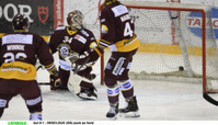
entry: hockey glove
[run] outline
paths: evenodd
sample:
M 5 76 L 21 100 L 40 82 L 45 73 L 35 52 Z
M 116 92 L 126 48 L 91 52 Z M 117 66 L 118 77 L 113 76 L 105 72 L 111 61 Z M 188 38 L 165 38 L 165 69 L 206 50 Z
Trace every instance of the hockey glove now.
M 51 89 L 53 90 L 57 89 L 61 87 L 61 82 L 59 74 L 54 74 L 56 75 L 50 75 L 50 81 Z

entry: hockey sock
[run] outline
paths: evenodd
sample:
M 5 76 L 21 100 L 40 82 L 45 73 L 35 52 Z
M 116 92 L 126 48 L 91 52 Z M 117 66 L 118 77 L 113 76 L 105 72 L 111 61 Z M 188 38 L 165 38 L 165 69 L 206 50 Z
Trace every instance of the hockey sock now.
M 108 88 L 107 91 L 108 98 L 109 102 L 113 104 L 114 103 L 118 102 L 119 98 L 118 100 L 120 89 L 120 87 L 118 86 L 116 86 L 112 88 Z
M 0 110 L 0 119 L 2 115 L 4 110 L 2 107 Z
M 124 98 L 128 98 L 133 96 L 134 92 L 134 89 L 133 84 L 131 80 L 127 80 L 127 81 L 120 83 L 119 82 L 120 89 L 124 97 Z
M 38 120 L 42 120 L 42 114 L 39 112 L 34 113 L 30 114 L 30 116 L 29 120 L 34 120 L 32 121 Z

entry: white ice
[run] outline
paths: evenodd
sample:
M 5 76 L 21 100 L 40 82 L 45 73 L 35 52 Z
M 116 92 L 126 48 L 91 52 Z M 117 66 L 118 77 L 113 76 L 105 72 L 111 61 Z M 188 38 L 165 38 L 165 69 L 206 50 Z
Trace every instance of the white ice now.
M 198 120 L 202 121 L 214 120 L 218 120 L 218 112 L 217 107 L 205 101 L 202 97 L 202 86 L 198 84 L 183 83 L 154 81 L 140 80 L 134 80 L 135 88 L 135 94 L 137 97 L 138 103 L 140 110 L 141 117 L 137 118 L 132 118 L 118 117 L 118 121 L 124 121 L 128 120 L 132 121 L 163 120 Z M 50 91 L 49 86 L 41 86 L 43 99 L 43 120 L 82 120 L 101 121 L 108 120 L 105 116 L 109 108 L 107 100 L 106 91 L 106 86 L 97 85 L 98 91 L 98 101 L 85 101 L 78 98 L 73 94 L 69 92 L 60 92 Z M 28 120 L 29 114 L 24 102 L 20 96 L 15 96 L 11 101 L 8 109 L 6 109 L 1 120 Z M 120 105 L 122 108 L 124 100 L 120 94 Z

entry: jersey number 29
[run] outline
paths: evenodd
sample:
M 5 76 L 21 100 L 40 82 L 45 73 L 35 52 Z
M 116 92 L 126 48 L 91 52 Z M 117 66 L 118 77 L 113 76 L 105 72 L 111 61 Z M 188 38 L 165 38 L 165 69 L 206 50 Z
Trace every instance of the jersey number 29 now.
M 24 53 L 20 52 L 16 54 L 10 53 L 12 52 L 9 52 L 5 53 L 3 57 L 6 58 L 4 62 L 7 63 L 15 61 L 15 59 L 23 58 L 27 58 L 27 55 Z

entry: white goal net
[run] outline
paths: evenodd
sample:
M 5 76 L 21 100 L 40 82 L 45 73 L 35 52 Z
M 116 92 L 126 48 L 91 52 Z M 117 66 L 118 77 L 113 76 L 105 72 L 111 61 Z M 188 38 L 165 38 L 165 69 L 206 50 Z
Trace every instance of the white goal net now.
M 140 39 L 141 45 L 138 51 L 133 60 L 133 63 L 131 67 L 130 76 L 133 79 L 148 79 L 169 80 L 189 82 L 196 82 L 205 84 L 209 88 L 218 88 L 216 84 L 216 80 L 218 79 L 218 70 L 217 45 L 215 40 L 213 31 L 212 26 L 212 21 L 210 17 L 211 9 L 209 6 L 191 4 L 171 3 L 163 3 L 140 1 L 133 1 L 135 2 L 125 0 L 121 2 L 126 4 L 130 10 L 131 16 L 135 23 L 136 33 Z M 110 55 L 106 50 L 104 58 L 104 63 L 105 65 Z

